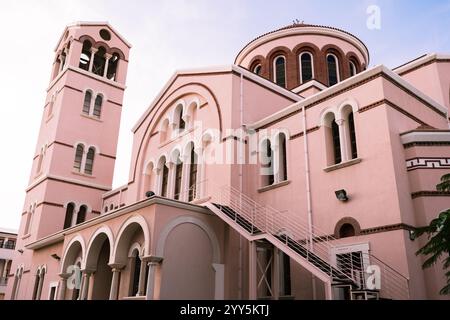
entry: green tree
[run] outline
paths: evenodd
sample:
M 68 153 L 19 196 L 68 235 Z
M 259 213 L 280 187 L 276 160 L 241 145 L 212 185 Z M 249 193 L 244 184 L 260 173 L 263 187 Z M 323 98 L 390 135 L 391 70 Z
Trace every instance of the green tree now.
M 447 285 L 440 290 L 440 295 L 449 295 L 450 293 L 450 269 L 450 208 L 448 210 L 441 212 L 437 218 L 431 221 L 430 225 L 425 227 L 417 228 L 414 233 L 415 237 L 419 237 L 425 234 L 428 236 L 428 243 L 415 254 L 427 256 L 427 258 L 423 264 L 423 269 L 428 268 L 436 264 L 440 260 L 442 256 L 446 257 L 443 262 L 443 267 L 447 280 Z M 441 178 L 441 182 L 437 186 L 437 191 L 450 192 L 450 174 L 446 174 Z

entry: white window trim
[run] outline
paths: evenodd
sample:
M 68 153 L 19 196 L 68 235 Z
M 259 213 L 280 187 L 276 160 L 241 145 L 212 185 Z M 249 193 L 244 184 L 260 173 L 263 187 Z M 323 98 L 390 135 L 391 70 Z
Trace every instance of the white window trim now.
M 257 75 L 256 70 L 258 67 L 262 68 L 262 66 L 260 63 L 255 66 L 254 67 L 252 71 L 255 75 L 256 73 Z
M 334 58 L 336 62 L 336 67 L 337 79 L 337 83 L 341 82 L 340 75 L 340 73 L 339 60 L 337 56 L 331 53 L 328 53 L 326 57 L 327 61 L 327 70 L 328 80 L 329 78 L 329 74 L 328 57 L 330 56 L 334 57 Z
M 370 265 L 369 256 L 370 247 L 369 243 L 359 243 L 361 244 L 340 245 L 332 248 L 330 252 L 332 264 L 335 266 L 337 265 L 337 255 L 340 254 L 346 254 L 354 252 L 362 252 L 363 254 L 363 265 L 364 269 L 368 267 Z
M 285 85 L 287 88 L 287 80 L 286 63 L 286 57 L 283 55 L 277 55 L 273 60 L 273 82 L 277 84 L 279 84 L 276 81 L 276 63 L 279 58 L 283 58 L 284 60 L 284 71 Z
M 311 58 L 312 77 L 313 80 L 315 78 L 314 61 L 314 56 L 308 51 L 304 51 L 300 53 L 299 58 L 299 64 L 300 82 L 301 84 L 306 83 L 303 81 L 302 68 L 302 56 L 306 54 L 308 54 Z M 309 79 L 308 81 L 310 81 Z
M 354 76 L 357 75 L 357 70 L 356 65 L 353 61 L 349 61 L 350 67 L 350 72 L 351 74 L 353 68 L 354 70 L 354 74 L 350 76 Z
M 48 299 L 49 301 L 50 299 L 51 293 L 51 289 L 54 288 L 55 288 L 55 295 L 54 300 L 57 300 L 58 295 L 59 283 L 60 282 L 52 282 L 49 284 Z

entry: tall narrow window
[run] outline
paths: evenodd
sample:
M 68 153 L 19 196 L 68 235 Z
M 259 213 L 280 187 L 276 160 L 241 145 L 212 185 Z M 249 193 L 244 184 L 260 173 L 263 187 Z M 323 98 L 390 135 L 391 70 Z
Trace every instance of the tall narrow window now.
M 81 56 L 80 55 L 79 68 L 80 68 L 86 71 L 89 71 L 89 67 L 91 58 L 91 52 L 92 44 L 87 40 L 83 42 L 83 46 Z
M 84 151 L 84 146 L 81 144 L 79 144 L 76 149 L 75 159 L 74 164 L 74 168 L 76 171 L 81 172 L 81 167 Z
M 39 286 L 40 278 L 40 270 L 38 270 L 35 276 L 34 286 L 33 291 L 32 300 L 38 300 L 37 297 L 38 290 Z
M 175 193 L 174 198 L 177 200 L 181 199 L 180 198 L 181 187 L 182 177 L 182 173 L 183 163 L 181 162 L 177 164 L 175 170 Z
M 328 54 L 327 56 L 328 76 L 329 86 L 333 86 L 339 82 L 339 70 L 337 57 L 332 54 Z
M 92 175 L 93 171 L 94 160 L 95 156 L 95 148 L 91 147 L 92 148 L 89 148 L 86 159 L 85 170 L 84 172 L 89 175 Z
M 357 73 L 357 71 L 356 64 L 352 61 L 349 62 L 350 76 L 352 77 L 356 75 Z
M 74 212 L 75 206 L 73 203 L 69 203 L 67 206 L 66 212 L 64 225 L 64 229 L 70 228 L 72 225 L 73 216 Z
M 287 179 L 287 164 L 286 143 L 286 137 L 284 134 L 280 134 L 279 137 L 279 175 L 280 181 L 286 181 Z
M 162 177 L 161 192 L 161 196 L 163 197 L 167 197 L 168 191 L 168 178 L 169 170 L 165 163 L 163 164 L 162 173 Z
M 351 112 L 348 117 L 348 122 L 350 138 L 351 149 L 351 153 L 352 159 L 356 159 L 358 156 L 357 152 L 356 135 L 354 121 L 354 117 L 353 112 Z
M 133 260 L 134 265 L 132 279 L 132 286 L 131 295 L 135 297 L 138 293 L 139 289 L 139 281 L 141 269 L 141 260 L 139 256 L 139 252 L 136 250 L 134 250 L 133 254 L 135 254 L 134 261 Z
M 120 58 L 118 54 L 116 53 L 115 52 L 109 62 L 108 72 L 107 77 L 109 80 L 115 81 L 116 79 L 118 66 Z
M 44 149 L 41 149 L 38 159 L 38 161 L 36 173 L 39 174 L 41 173 L 43 160 L 44 155 L 43 150 Z
M 189 201 L 193 201 L 194 200 L 196 196 L 197 182 L 197 172 L 198 168 L 197 161 L 197 155 L 193 147 L 191 150 L 190 162 L 189 179 Z
M 87 208 L 84 204 L 83 206 L 81 206 L 79 211 L 77 215 L 76 225 L 77 223 L 77 225 L 81 223 L 85 222 L 87 210 Z
M 105 59 L 106 50 L 104 47 L 100 47 L 96 54 L 94 56 L 93 68 L 92 72 L 97 75 L 102 76 L 104 76 L 104 72 L 106 63 L 106 57 Z
M 340 142 L 339 127 L 337 123 L 333 119 L 332 126 L 332 138 L 333 142 L 334 160 L 335 164 L 338 164 L 342 162 L 341 151 Z
M 273 184 L 275 180 L 274 177 L 273 158 L 273 154 L 270 139 L 269 141 L 268 139 L 264 141 L 262 149 L 262 156 L 261 160 L 262 164 L 262 170 L 261 172 L 263 180 L 263 186 L 268 186 Z
M 274 59 L 274 79 L 275 83 L 283 87 L 286 87 L 286 63 L 285 58 L 284 56 L 280 56 Z
M 300 55 L 300 61 L 301 69 L 300 67 L 301 75 L 301 83 L 304 83 L 308 81 L 313 79 L 313 61 L 311 53 L 307 52 L 305 52 Z
M 100 95 L 97 95 L 95 102 L 93 114 L 95 117 L 100 118 L 101 114 L 103 99 L 104 98 Z
M 51 99 L 48 104 L 47 118 L 48 118 L 53 114 L 53 110 L 55 101 L 55 96 L 52 96 Z
M 186 126 L 186 124 L 183 118 L 183 110 L 182 106 L 178 106 L 177 109 L 176 113 L 177 119 L 177 129 L 181 130 L 180 131 L 180 132 L 184 130 Z
M 83 113 L 87 115 L 91 114 L 90 113 L 91 104 L 92 98 L 92 92 L 90 91 L 86 91 L 84 99 L 83 108 Z

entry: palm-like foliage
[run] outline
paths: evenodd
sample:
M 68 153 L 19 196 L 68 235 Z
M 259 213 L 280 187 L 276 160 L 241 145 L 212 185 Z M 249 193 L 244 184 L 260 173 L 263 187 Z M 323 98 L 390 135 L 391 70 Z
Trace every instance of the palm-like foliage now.
M 443 260 L 443 269 L 446 270 L 450 268 L 450 209 L 440 213 L 437 219 L 432 220 L 429 226 L 415 229 L 415 237 L 418 237 L 424 234 L 428 234 L 428 243 L 415 253 L 418 255 L 422 254 L 428 257 L 423 264 L 423 269 L 428 268 L 437 263 L 443 255 L 447 257 Z M 441 177 L 441 182 L 437 186 L 437 190 L 440 191 L 446 192 L 450 191 L 450 173 Z M 446 271 L 447 285 L 440 290 L 441 295 L 450 295 L 450 271 Z

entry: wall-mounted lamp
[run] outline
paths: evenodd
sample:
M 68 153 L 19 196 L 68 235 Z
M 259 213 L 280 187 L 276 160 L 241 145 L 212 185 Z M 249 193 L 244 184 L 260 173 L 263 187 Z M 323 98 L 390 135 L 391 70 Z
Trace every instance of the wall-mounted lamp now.
M 23 254 L 24 250 L 20 249 L 17 250 L 17 251 L 22 254 Z
M 52 254 L 51 257 L 59 261 L 61 258 L 56 254 Z
M 146 193 L 146 197 L 149 198 L 154 197 L 156 195 L 153 191 L 149 191 L 147 192 Z
M 339 201 L 341 201 L 345 202 L 349 200 L 349 198 L 348 198 L 346 190 L 342 189 L 342 190 L 335 191 L 336 197 Z

